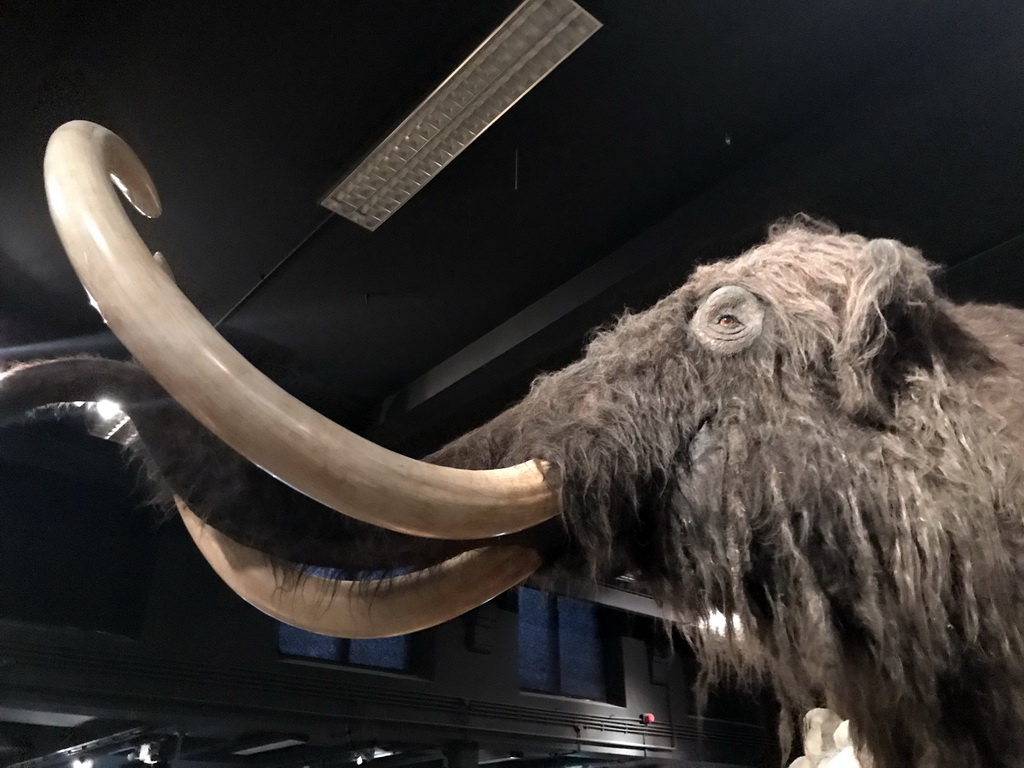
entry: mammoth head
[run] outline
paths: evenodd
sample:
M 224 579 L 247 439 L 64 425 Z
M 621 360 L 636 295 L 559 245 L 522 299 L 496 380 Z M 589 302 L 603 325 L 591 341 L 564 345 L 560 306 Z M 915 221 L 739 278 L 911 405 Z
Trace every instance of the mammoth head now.
M 917 251 L 892 240 L 867 240 L 805 218 L 774 227 L 768 241 L 735 259 L 699 267 L 686 284 L 643 313 L 627 316 L 592 341 L 584 358 L 564 370 L 538 378 L 526 399 L 496 420 L 439 451 L 431 460 L 462 466 L 501 466 L 530 458 L 545 461 L 571 541 L 569 552 L 591 573 L 626 568 L 648 583 L 672 611 L 683 606 L 690 616 L 706 613 L 711 604 L 739 603 L 750 582 L 770 576 L 757 562 L 765 542 L 758 534 L 770 525 L 797 525 L 799 537 L 816 523 L 824 530 L 840 508 L 887 509 L 900 499 L 888 498 L 872 479 L 901 475 L 893 486 L 923 481 L 932 466 L 889 462 L 887 452 L 910 440 L 919 451 L 927 425 L 964 418 L 972 435 L 994 416 L 972 403 L 979 379 L 1000 369 L 985 346 L 955 316 L 957 309 L 935 292 L 931 267 Z M 954 434 L 931 434 L 941 452 L 959 451 Z M 925 403 L 922 398 L 941 395 L 947 399 Z M 830 558 L 853 556 L 848 552 L 831 552 Z

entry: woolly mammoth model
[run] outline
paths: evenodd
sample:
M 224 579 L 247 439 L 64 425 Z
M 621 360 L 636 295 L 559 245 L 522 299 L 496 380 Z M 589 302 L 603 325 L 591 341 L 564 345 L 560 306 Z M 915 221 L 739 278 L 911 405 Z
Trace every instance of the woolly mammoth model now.
M 732 672 L 771 684 L 787 707 L 827 705 L 854 724 L 853 739 L 880 767 L 1021 765 L 1024 756 L 1024 312 L 999 306 L 955 306 L 936 293 L 929 264 L 914 250 L 891 240 L 869 240 L 802 219 L 773 229 L 767 242 L 731 261 L 700 267 L 687 283 L 646 312 L 625 317 L 591 343 L 582 361 L 536 381 L 527 398 L 422 463 L 397 456 L 354 436 L 284 393 L 226 344 L 185 298 L 130 225 L 109 179 L 145 214 L 158 214 L 157 194 L 138 160 L 119 139 L 96 125 L 72 122 L 53 135 L 46 158 L 47 191 L 54 220 L 81 280 L 138 364 L 84 358 L 24 363 L 0 381 L 0 406 L 7 417 L 42 403 L 113 397 L 123 403 L 139 435 L 136 450 L 164 498 L 173 502 L 206 558 L 228 584 L 256 606 L 288 622 L 322 632 L 359 636 L 410 631 L 450 618 L 510 587 L 540 567 L 598 578 L 629 572 L 651 592 L 699 650 L 706 675 Z M 332 582 L 310 575 L 281 582 L 292 562 L 350 570 L 423 569 L 382 582 Z M 727 617 L 725 637 L 702 629 L 718 611 Z

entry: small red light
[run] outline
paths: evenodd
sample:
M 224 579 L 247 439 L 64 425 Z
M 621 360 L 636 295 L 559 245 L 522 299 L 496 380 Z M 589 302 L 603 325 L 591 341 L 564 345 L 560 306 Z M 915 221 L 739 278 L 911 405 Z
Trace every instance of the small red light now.
M 656 719 L 654 714 L 650 713 L 644 713 L 641 718 L 643 723 L 646 725 L 649 725 L 654 723 Z

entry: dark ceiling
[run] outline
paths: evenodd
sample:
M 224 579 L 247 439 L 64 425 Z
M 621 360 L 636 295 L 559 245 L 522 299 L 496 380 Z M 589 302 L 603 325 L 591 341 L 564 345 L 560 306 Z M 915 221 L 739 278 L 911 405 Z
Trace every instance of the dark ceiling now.
M 164 201 L 164 217 L 140 225 L 151 246 L 167 254 L 181 286 L 207 316 L 229 330 L 300 394 L 337 417 L 410 451 L 421 450 L 517 396 L 536 368 L 560 363 L 575 353 L 585 330 L 629 306 L 642 306 L 681 281 L 695 260 L 727 255 L 754 242 L 773 218 L 805 210 L 867 233 L 902 237 L 945 264 L 956 264 L 1012 239 L 1024 229 L 1020 112 L 1024 101 L 1024 6 L 1016 2 L 791 2 L 764 4 L 583 2 L 604 27 L 380 229 L 369 233 L 318 206 L 322 194 L 465 56 L 515 6 L 515 2 L 461 3 L 432 0 L 191 4 L 65 1 L 5 3 L 2 12 L 0 150 L 0 290 L 4 343 L 14 357 L 74 349 L 117 354 L 86 301 L 48 221 L 40 174 L 45 139 L 64 120 L 83 117 L 107 125 L 133 145 L 153 173 Z M 576 276 L 578 285 L 539 318 L 526 315 L 514 344 L 482 350 L 411 405 L 403 388 Z M 578 275 L 609 256 L 614 259 L 614 277 Z M 1003 299 L 1014 300 L 1017 281 L 997 280 Z M 975 279 L 972 292 L 991 290 L 991 280 Z M 380 408 L 397 391 L 402 408 Z M 1002 260 L 1020 256 L 1019 241 Z

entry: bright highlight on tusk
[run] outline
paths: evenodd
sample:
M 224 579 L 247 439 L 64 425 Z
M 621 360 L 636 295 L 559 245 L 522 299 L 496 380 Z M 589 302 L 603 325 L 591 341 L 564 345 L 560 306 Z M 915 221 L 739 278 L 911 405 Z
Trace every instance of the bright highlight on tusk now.
M 119 404 L 109 399 L 104 399 L 96 402 L 95 407 L 97 413 L 103 420 L 111 420 L 121 415 L 122 410 Z

